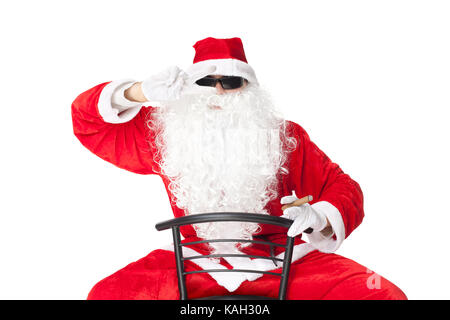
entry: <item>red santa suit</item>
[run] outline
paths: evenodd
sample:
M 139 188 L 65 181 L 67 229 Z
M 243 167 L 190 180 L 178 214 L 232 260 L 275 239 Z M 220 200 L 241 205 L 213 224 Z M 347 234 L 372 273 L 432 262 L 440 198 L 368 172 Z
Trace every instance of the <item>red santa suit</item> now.
M 363 220 L 363 195 L 359 185 L 346 174 L 313 143 L 304 129 L 295 122 L 287 121 L 287 132 L 298 140 L 298 148 L 290 153 L 287 162 L 289 175 L 280 175 L 278 193 L 280 197 L 290 195 L 293 189 L 298 196 L 312 195 L 314 199 L 311 203 L 314 209 L 326 216 L 333 230 L 333 235 L 328 237 L 319 232 L 308 235 L 309 241 L 305 242 L 300 236 L 296 237 L 287 295 L 287 299 L 406 299 L 404 293 L 389 281 L 350 259 L 334 254 L 341 244 Z M 152 142 L 154 135 L 146 125 L 156 108 L 130 102 L 123 98 L 123 91 L 132 84 L 131 79 L 100 84 L 79 95 L 72 104 L 72 110 L 74 133 L 81 143 L 96 155 L 120 168 L 139 174 L 159 174 L 170 197 L 169 179 L 161 173 L 153 155 L 156 151 Z M 127 266 L 96 284 L 89 294 L 88 299 L 179 299 L 174 255 L 172 247 L 168 245 Z M 190 274 L 185 277 L 189 298 L 232 294 L 276 297 L 278 293 L 279 277 L 268 275 L 217 272 Z M 185 262 L 185 271 L 224 268 L 274 270 L 278 269 L 271 260 L 234 258 L 221 258 L 220 260 L 198 259 Z M 272 242 L 285 243 L 286 230 L 280 227 L 263 225 L 256 237 L 265 237 Z M 184 255 L 209 254 L 209 248 L 203 244 L 187 246 L 184 250 Z M 268 247 L 260 245 L 252 245 L 241 249 L 247 254 L 269 256 Z M 279 216 L 283 215 L 279 198 L 267 203 L 266 209 L 271 215 Z M 195 230 L 190 226 L 180 228 L 185 242 L 198 240 Z M 184 216 L 185 211 L 170 203 L 175 217 Z M 283 256 L 282 248 L 277 248 L 274 255 Z

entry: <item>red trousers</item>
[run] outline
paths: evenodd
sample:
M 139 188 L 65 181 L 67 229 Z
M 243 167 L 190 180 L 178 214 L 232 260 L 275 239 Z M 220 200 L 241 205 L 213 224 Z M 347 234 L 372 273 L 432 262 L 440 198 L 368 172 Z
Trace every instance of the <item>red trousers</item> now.
M 313 251 L 292 264 L 287 292 L 287 299 L 296 300 L 309 299 L 307 300 L 330 299 L 336 300 L 345 299 L 357 300 L 362 299 L 380 300 L 391 299 L 407 299 L 406 295 L 394 284 L 363 266 L 347 258 L 334 254 L 325 254 L 317 251 Z M 116 300 L 152 299 L 165 300 L 179 299 L 174 253 L 172 252 L 158 249 L 153 251 L 145 257 L 127 266 L 96 284 L 88 295 L 88 299 L 97 300 L 101 299 Z M 221 286 L 209 275 L 204 273 L 186 275 L 186 284 L 189 298 L 231 294 Z M 241 285 L 233 294 L 277 297 L 280 278 L 272 275 L 264 275 L 255 281 L 244 281 Z M 185 262 L 185 271 L 199 270 L 199 267 L 190 261 Z

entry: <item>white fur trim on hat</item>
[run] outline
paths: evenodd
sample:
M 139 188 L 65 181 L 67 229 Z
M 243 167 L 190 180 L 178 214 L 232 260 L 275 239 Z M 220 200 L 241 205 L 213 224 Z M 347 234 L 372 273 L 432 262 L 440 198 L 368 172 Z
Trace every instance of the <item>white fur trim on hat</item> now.
M 186 72 L 189 74 L 193 74 L 197 73 L 201 70 L 208 66 L 215 66 L 216 70 L 211 75 L 237 76 L 242 77 L 249 81 L 249 82 L 257 85 L 258 83 L 255 73 L 252 67 L 248 64 L 242 61 L 235 59 L 228 58 L 230 59 L 214 59 L 206 60 L 195 63 L 188 68 Z

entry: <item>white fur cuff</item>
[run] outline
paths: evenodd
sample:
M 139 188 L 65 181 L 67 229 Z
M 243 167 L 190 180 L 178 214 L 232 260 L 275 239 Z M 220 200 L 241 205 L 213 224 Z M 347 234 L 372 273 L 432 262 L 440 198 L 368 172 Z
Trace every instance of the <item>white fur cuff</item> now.
M 330 203 L 326 201 L 321 201 L 312 205 L 313 209 L 326 217 L 330 223 L 331 226 L 336 237 L 336 241 L 332 236 L 325 236 L 320 232 L 315 232 L 308 234 L 308 238 L 311 244 L 320 251 L 326 253 L 333 253 L 338 249 L 345 238 L 345 228 L 342 217 L 338 209 Z
M 138 102 L 134 102 L 127 100 L 124 96 L 124 91 L 130 87 L 135 81 L 130 79 L 125 79 L 111 82 L 104 87 L 100 95 L 98 103 L 98 110 L 104 121 L 110 123 L 121 123 L 128 122 L 137 115 L 143 105 Z

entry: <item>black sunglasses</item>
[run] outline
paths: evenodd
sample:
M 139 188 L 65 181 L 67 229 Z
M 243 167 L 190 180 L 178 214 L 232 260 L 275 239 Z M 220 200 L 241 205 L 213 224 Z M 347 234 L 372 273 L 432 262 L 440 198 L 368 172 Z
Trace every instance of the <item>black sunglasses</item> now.
M 226 90 L 231 89 L 236 89 L 242 87 L 244 83 L 244 78 L 235 76 L 226 76 L 219 78 L 214 78 L 209 76 L 196 80 L 196 84 L 202 86 L 206 86 L 215 87 L 218 81 L 220 83 L 222 87 L 222 88 Z

